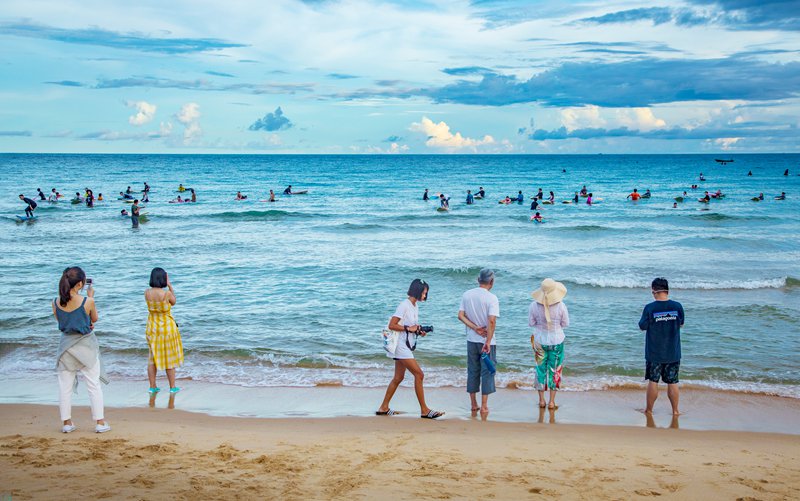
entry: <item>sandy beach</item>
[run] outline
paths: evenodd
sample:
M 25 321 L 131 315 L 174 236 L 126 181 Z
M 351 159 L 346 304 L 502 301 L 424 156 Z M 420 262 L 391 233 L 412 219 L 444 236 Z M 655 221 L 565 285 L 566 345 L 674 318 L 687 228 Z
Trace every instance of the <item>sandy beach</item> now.
M 410 499 L 512 499 L 548 497 L 575 499 L 626 499 L 642 497 L 677 499 L 794 499 L 800 480 L 800 437 L 793 435 L 559 424 L 555 426 L 473 420 L 429 420 L 375 417 L 280 419 L 221 417 L 160 408 L 114 408 L 106 412 L 114 430 L 102 435 L 91 433 L 87 408 L 76 408 L 74 415 L 79 431 L 66 435 L 58 433 L 55 406 L 4 404 L 0 408 L 4 424 L 0 445 L 0 492 L 15 499 Z

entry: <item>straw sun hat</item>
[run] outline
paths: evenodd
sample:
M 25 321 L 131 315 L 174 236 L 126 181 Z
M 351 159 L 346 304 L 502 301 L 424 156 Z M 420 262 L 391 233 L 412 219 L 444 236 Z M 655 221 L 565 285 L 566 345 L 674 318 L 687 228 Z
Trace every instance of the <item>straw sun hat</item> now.
M 561 302 L 566 295 L 567 290 L 563 283 L 557 282 L 549 277 L 543 280 L 539 289 L 533 291 L 531 295 L 535 301 L 543 305 L 546 319 L 549 325 L 551 322 L 549 307 L 550 306 Z

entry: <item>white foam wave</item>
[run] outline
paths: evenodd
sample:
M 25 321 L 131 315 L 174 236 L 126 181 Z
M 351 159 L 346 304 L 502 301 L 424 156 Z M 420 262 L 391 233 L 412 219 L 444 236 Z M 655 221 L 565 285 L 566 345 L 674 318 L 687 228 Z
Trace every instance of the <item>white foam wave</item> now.
M 679 278 L 670 280 L 670 289 L 689 290 L 716 290 L 737 289 L 748 290 L 770 288 L 781 288 L 787 286 L 788 276 L 781 277 L 739 281 L 735 280 L 715 281 L 701 281 L 691 278 Z M 579 285 L 584 285 L 603 288 L 649 288 L 652 277 L 626 277 L 618 276 L 603 276 L 587 278 L 572 278 L 563 280 Z

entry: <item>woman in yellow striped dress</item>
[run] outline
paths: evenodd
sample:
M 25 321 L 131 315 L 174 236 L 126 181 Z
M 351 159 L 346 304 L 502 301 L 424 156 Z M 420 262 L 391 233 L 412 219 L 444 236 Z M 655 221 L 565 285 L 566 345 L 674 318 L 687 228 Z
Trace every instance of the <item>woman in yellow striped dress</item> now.
M 171 394 L 177 393 L 180 389 L 175 384 L 175 368 L 181 366 L 184 360 L 182 343 L 178 327 L 171 313 L 171 307 L 177 303 L 173 288 L 164 269 L 157 267 L 152 270 L 149 283 L 150 288 L 145 291 L 145 298 L 149 313 L 146 330 L 146 338 L 149 346 L 148 373 L 150 387 L 149 392 L 153 395 L 161 390 L 156 385 L 156 371 L 165 369 L 169 383 Z

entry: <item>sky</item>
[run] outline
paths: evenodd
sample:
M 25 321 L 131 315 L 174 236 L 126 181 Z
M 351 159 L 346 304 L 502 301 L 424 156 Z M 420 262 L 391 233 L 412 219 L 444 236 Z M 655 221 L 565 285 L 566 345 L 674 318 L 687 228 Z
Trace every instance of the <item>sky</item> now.
M 772 153 L 800 152 L 800 0 L 571 1 L 561 0 L 476 0 L 472 1 L 240 0 L 212 1 L 6 0 L 0 13 L 0 152 L 171 153 L 423 154 Z

